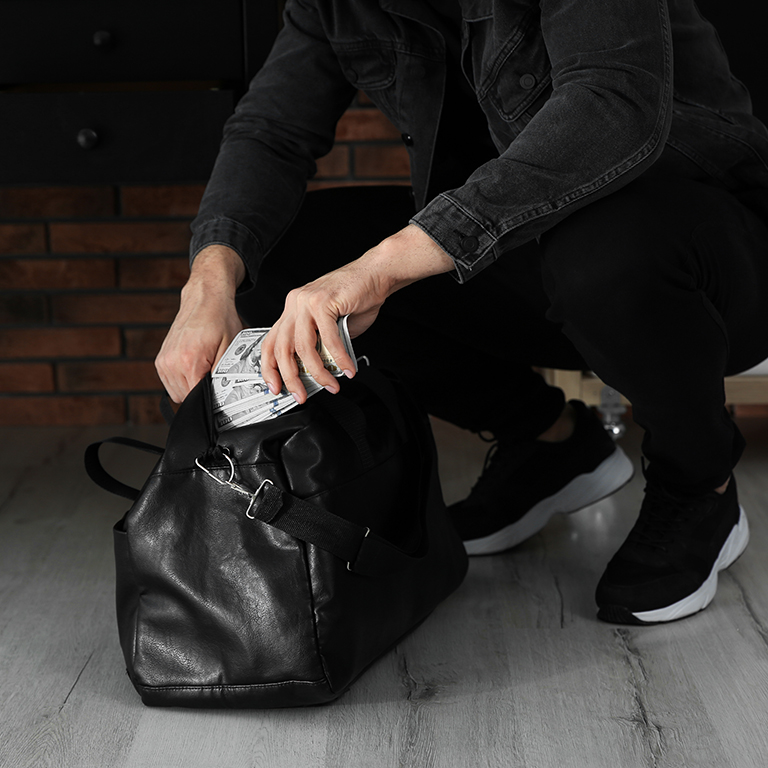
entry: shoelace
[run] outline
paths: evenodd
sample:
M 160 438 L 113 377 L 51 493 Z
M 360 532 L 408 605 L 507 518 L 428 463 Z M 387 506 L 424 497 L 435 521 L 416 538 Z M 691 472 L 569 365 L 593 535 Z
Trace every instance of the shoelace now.
M 488 495 L 497 495 L 498 491 L 495 486 L 507 483 L 510 466 L 514 467 L 517 462 L 525 458 L 531 451 L 530 445 L 526 443 L 501 444 L 497 439 L 491 445 L 485 457 L 481 474 L 471 490 L 470 495 L 476 498 Z M 481 435 L 481 439 L 487 442 L 491 441 Z
M 629 537 L 633 543 L 642 545 L 665 552 L 669 550 L 670 545 L 676 541 L 684 526 L 700 515 L 703 499 L 686 500 L 676 497 L 657 485 L 648 483 L 645 490 L 645 497 L 641 510 L 641 525 L 636 526 Z

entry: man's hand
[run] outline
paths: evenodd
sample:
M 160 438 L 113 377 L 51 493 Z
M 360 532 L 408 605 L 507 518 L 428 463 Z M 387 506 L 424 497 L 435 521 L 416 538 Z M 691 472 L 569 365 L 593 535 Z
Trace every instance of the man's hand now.
M 338 381 L 324 368 L 316 349 L 318 332 L 328 350 L 347 376 L 352 377 L 355 369 L 354 362 L 348 355 L 338 334 L 337 321 L 340 316 L 350 315 L 350 335 L 354 338 L 372 326 L 385 299 L 400 288 L 423 278 L 452 270 L 453 262 L 446 252 L 417 226 L 409 225 L 354 261 L 291 292 L 287 296 L 283 313 L 262 343 L 262 373 L 273 394 L 279 392 L 283 383 L 298 402 L 306 402 L 306 392 L 298 374 L 298 369 L 294 355 L 298 355 L 316 381 L 335 394 L 339 389 Z
M 245 276 L 244 266 L 238 254 L 225 246 L 215 245 L 202 250 L 194 260 L 190 278 L 182 290 L 180 308 L 155 362 L 160 378 L 173 401 L 181 402 L 202 377 L 215 366 L 234 337 L 243 327 L 235 307 L 234 297 L 236 289 Z

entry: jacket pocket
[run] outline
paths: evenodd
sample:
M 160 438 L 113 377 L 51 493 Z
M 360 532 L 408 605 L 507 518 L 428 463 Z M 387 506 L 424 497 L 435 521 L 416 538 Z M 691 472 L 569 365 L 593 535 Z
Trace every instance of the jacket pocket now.
M 502 45 L 489 49 L 490 42 L 493 38 L 493 19 L 472 24 L 471 34 L 474 38 L 471 42 L 473 50 L 482 50 L 482 59 L 473 61 L 475 67 L 478 99 L 487 101 L 504 121 L 509 123 L 519 121 L 525 125 L 551 94 L 551 67 L 540 27 L 538 7 L 533 7 L 525 13 L 518 26 Z
M 344 75 L 351 84 L 360 90 L 368 92 L 384 89 L 392 85 L 395 79 L 396 67 L 396 55 L 392 48 L 382 45 L 375 45 L 368 41 L 361 43 L 335 43 L 331 40 L 331 45 L 335 51 Z

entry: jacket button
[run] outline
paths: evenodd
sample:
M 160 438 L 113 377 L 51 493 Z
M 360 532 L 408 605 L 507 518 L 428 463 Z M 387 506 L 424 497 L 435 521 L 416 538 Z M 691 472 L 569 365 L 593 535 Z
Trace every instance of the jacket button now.
M 478 239 L 474 236 L 467 236 L 463 237 L 460 243 L 462 250 L 468 253 L 474 253 L 478 249 L 479 245 Z
M 523 89 L 528 90 L 532 89 L 536 84 L 536 77 L 528 72 L 520 77 L 519 84 Z
M 410 134 L 406 133 L 401 134 L 401 136 L 403 143 L 407 146 L 413 146 L 414 143 L 413 138 Z

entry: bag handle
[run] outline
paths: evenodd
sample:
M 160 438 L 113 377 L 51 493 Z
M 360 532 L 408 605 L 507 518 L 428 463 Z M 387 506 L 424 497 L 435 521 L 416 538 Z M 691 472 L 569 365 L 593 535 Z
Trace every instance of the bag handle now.
M 112 493 L 134 501 L 138 498 L 140 491 L 119 481 L 106 471 L 101 462 L 99 455 L 99 449 L 103 444 L 108 443 L 123 445 L 161 456 L 165 450 L 161 447 L 130 438 L 117 436 L 105 439 L 87 446 L 84 456 L 85 468 L 90 479 L 103 489 Z

